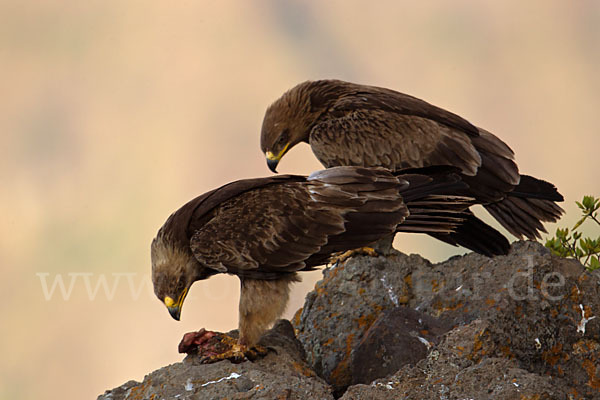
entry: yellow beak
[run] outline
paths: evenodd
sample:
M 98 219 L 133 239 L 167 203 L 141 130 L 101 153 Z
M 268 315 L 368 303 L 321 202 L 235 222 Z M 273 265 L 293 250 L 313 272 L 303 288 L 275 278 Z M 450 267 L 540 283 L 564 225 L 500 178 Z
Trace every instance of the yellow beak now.
M 167 295 L 164 299 L 164 303 L 173 319 L 180 321 L 181 308 L 188 291 L 187 287 L 182 293 L 177 301 Z
M 274 154 L 273 152 L 269 151 L 265 153 L 267 161 L 267 164 L 269 168 L 272 172 L 277 173 L 276 168 L 279 162 L 283 156 L 287 151 L 291 143 L 287 143 L 284 147 L 278 154 Z

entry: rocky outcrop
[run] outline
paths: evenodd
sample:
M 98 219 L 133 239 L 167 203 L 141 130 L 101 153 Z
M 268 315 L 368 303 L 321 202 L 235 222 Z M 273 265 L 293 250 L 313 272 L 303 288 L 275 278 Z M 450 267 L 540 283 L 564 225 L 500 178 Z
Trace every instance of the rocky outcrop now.
M 366 399 L 377 398 L 514 399 L 600 399 L 600 317 L 600 277 L 587 271 L 577 262 L 553 256 L 540 243 L 520 242 L 514 244 L 509 255 L 492 258 L 471 254 L 434 265 L 417 255 L 407 256 L 397 252 L 385 257 L 356 257 L 343 264 L 324 270 L 324 277 L 308 295 L 304 306 L 293 318 L 296 339 L 289 323 L 281 321 L 262 338 L 262 343 L 278 350 L 257 361 L 233 364 L 227 361 L 202 366 L 194 356 L 150 374 L 140 383 L 132 381 L 99 397 L 109 399 L 180 398 L 321 398 Z
M 407 366 L 385 379 L 380 379 L 369 385 L 356 385 L 349 388 L 342 398 L 346 400 L 369 399 L 381 400 L 393 398 L 428 399 L 498 399 L 502 400 L 523 399 L 568 399 L 570 393 L 550 376 L 539 375 L 520 368 L 518 361 L 503 357 L 484 357 L 476 362 L 468 357 L 478 350 L 480 335 L 488 329 L 487 323 L 481 320 L 476 320 L 471 323 L 452 330 L 443 338 L 442 342 L 423 359 L 414 365 Z
M 201 364 L 199 354 L 190 354 L 181 362 L 164 367 L 145 376 L 142 382 L 131 381 L 102 395 L 97 399 L 110 400 L 175 399 L 272 399 L 333 399 L 329 385 L 316 375 L 304 361 L 304 351 L 294 335 L 294 332 L 288 320 L 281 320 L 261 338 L 261 343 L 272 349 L 265 357 L 254 362 L 246 362 L 235 364 L 228 361 L 223 361 L 212 364 Z M 231 336 L 236 336 L 236 332 L 230 332 Z

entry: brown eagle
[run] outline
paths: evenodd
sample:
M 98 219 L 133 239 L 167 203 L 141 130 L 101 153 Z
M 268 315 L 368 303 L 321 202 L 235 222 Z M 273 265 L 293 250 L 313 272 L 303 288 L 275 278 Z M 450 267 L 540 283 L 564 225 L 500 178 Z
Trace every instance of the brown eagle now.
M 449 233 L 465 219 L 472 219 L 471 214 L 462 214 L 473 202 L 472 198 L 454 195 L 467 187 L 456 173 L 439 170 L 424 170 L 427 175 L 417 173 L 396 175 L 383 168 L 338 167 L 312 173 L 309 177 L 288 175 L 242 180 L 230 183 L 193 199 L 171 215 L 160 229 L 151 245 L 152 278 L 156 295 L 167 307 L 172 317 L 179 321 L 182 305 L 191 285 L 196 281 L 206 279 L 217 273 L 237 274 L 242 284 L 239 308 L 239 340 L 225 350 L 216 350 L 216 346 L 206 346 L 215 333 L 204 331 L 184 337 L 180 351 L 190 352 L 194 345 L 202 347 L 202 353 L 211 355 L 209 362 L 224 358 L 242 359 L 253 352 L 262 332 L 282 314 L 288 301 L 289 285 L 299 280 L 296 272 L 309 270 L 326 263 L 332 254 L 370 244 L 397 231 Z
M 555 222 L 564 212 L 556 203 L 564 199 L 551 183 L 526 175 L 520 175 L 511 149 L 501 140 L 489 132 L 473 125 L 459 116 L 414 97 L 388 89 L 351 83 L 338 80 L 305 81 L 286 92 L 267 109 L 262 126 L 261 147 L 266 156 L 269 168 L 274 172 L 283 155 L 299 142 L 309 143 L 314 154 L 325 167 L 342 166 L 382 166 L 395 171 L 437 165 L 450 165 L 460 169 L 462 178 L 470 187 L 464 194 L 473 197 L 503 226 L 516 237 L 540 238 L 540 232 L 546 232 L 541 222 Z M 461 232 L 437 238 L 452 244 L 468 244 L 470 232 L 465 226 Z

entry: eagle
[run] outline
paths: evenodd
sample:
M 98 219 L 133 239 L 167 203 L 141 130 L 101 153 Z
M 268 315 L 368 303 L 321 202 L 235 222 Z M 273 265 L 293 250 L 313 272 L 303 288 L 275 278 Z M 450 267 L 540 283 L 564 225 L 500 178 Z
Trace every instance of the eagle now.
M 389 89 L 352 83 L 339 80 L 320 80 L 301 83 L 286 92 L 267 109 L 262 125 L 260 145 L 269 167 L 274 173 L 281 158 L 299 142 L 308 143 L 316 157 L 325 167 L 346 166 L 385 167 L 394 171 L 440 165 L 454 166 L 460 170 L 461 178 L 470 187 L 464 194 L 474 198 L 509 232 L 518 238 L 524 237 L 534 240 L 546 231 L 542 222 L 556 222 L 564 211 L 555 203 L 563 201 L 563 197 L 551 183 L 526 175 L 520 174 L 511 148 L 493 134 L 470 123 L 462 117 L 414 97 Z M 469 247 L 471 233 L 467 226 L 460 231 L 438 238 L 454 245 L 461 244 Z
M 239 310 L 239 337 L 237 341 L 222 334 L 218 339 L 219 346 L 211 344 L 216 333 L 203 330 L 186 335 L 180 345 L 180 352 L 192 352 L 201 349 L 208 363 L 223 359 L 241 360 L 264 355 L 264 349 L 257 345 L 260 335 L 283 313 L 288 300 L 290 284 L 299 280 L 298 272 L 311 270 L 326 263 L 332 254 L 367 245 L 399 231 L 449 234 L 466 219 L 474 218 L 466 211 L 474 199 L 455 194 L 463 191 L 467 187 L 454 170 L 426 169 L 418 172 L 395 174 L 384 168 L 341 166 L 315 172 L 309 176 L 283 175 L 235 181 L 193 199 L 172 214 L 159 230 L 151 245 L 152 279 L 155 293 L 174 319 L 179 320 L 183 303 L 192 284 L 220 273 L 237 275 L 241 283 Z

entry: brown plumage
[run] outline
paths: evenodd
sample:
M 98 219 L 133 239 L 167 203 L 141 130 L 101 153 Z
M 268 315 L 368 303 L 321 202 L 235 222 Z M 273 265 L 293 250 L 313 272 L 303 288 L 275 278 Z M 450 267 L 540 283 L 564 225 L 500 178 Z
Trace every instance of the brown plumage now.
M 174 319 L 179 319 L 182 304 L 192 283 L 222 272 L 237 275 L 242 283 L 239 310 L 240 345 L 252 346 L 256 344 L 261 334 L 283 311 L 287 303 L 290 284 L 298 280 L 297 272 L 312 269 L 325 263 L 333 253 L 367 245 L 395 232 L 404 225 L 411 231 L 422 231 L 446 234 L 469 216 L 461 213 L 472 204 L 472 199 L 453 195 L 466 187 L 456 173 L 437 171 L 429 176 L 414 173 L 396 176 L 384 168 L 339 167 L 316 172 L 308 177 L 288 175 L 237 181 L 226 185 L 193 199 L 169 217 L 152 242 L 152 277 L 156 296 L 164 302 Z
M 459 116 L 411 96 L 388 89 L 334 80 L 305 81 L 291 89 L 268 108 L 264 118 L 261 135 L 261 149 L 265 153 L 269 167 L 274 171 L 281 157 L 299 142 L 309 143 L 314 154 L 325 167 L 345 165 L 362 166 L 382 166 L 395 171 L 437 165 L 450 165 L 460 169 L 463 179 L 470 187 L 466 194 L 475 198 L 513 235 L 531 239 L 540 238 L 540 232 L 546 232 L 541 222 L 555 222 L 564 212 L 555 202 L 564 200 L 552 184 L 526 175 L 520 175 L 511 149 L 497 137 L 483 129 L 478 128 Z M 471 248 L 477 245 L 469 237 L 468 227 L 464 227 L 459 237 L 453 234 L 441 239 L 454 244 L 460 242 Z

